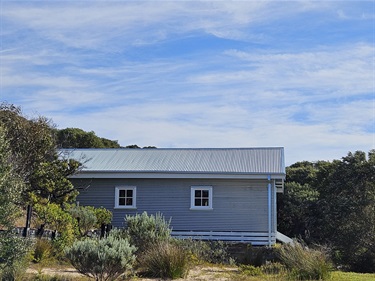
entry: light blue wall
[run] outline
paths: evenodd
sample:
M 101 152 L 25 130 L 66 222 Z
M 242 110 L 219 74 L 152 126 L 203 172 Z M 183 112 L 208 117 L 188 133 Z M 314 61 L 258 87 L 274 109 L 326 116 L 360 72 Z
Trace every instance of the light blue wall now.
M 199 231 L 251 231 L 268 232 L 268 218 L 267 181 L 242 180 L 196 179 L 95 179 L 91 180 L 73 180 L 74 185 L 88 188 L 80 191 L 77 201 L 82 205 L 88 205 L 98 207 L 105 207 L 113 212 L 113 225 L 117 227 L 125 227 L 124 218 L 126 214 L 134 214 L 146 211 L 150 214 L 161 212 L 167 219 L 171 218 L 171 225 L 174 231 L 192 230 Z M 207 211 L 190 210 L 190 188 L 195 185 L 205 185 L 213 187 L 213 210 Z M 115 187 L 126 185 L 137 186 L 137 210 L 114 209 L 115 197 Z M 272 223 L 276 224 L 276 218 L 273 216 Z M 271 231 L 275 230 L 276 225 L 273 225 Z M 275 210 L 273 206 L 273 215 Z

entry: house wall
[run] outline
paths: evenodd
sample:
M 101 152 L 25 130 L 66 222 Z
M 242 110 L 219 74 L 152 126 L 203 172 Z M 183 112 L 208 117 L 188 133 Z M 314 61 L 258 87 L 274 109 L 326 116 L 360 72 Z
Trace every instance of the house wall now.
M 268 232 L 268 191 L 267 187 L 268 181 L 254 180 L 190 179 L 98 179 L 86 180 L 73 179 L 75 186 L 88 188 L 81 190 L 77 200 L 82 205 L 88 205 L 96 207 L 105 207 L 113 212 L 113 225 L 117 227 L 126 227 L 124 217 L 128 214 L 132 215 L 146 211 L 150 214 L 161 212 L 167 220 L 171 218 L 171 225 L 174 231 L 223 231 Z M 195 185 L 205 185 L 213 187 L 213 210 L 190 210 L 190 202 L 191 188 Z M 128 185 L 137 187 L 137 210 L 121 209 L 114 209 L 115 199 L 115 187 Z M 271 221 L 275 224 L 276 220 L 274 216 L 275 206 L 272 206 L 273 216 Z M 274 193 L 274 186 L 272 186 L 272 196 Z M 272 231 L 277 227 L 273 224 Z

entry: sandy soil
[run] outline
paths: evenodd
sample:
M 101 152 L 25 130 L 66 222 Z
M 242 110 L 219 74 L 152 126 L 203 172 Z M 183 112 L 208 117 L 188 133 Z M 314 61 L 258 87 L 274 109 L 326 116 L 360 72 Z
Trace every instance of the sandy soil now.
M 232 280 L 231 274 L 236 272 L 238 269 L 235 267 L 208 266 L 207 266 L 194 266 L 189 272 L 187 277 L 183 279 L 176 279 L 182 281 L 206 281 L 210 280 L 221 281 L 227 281 Z M 35 274 L 40 273 L 53 276 L 56 275 L 64 275 L 72 277 L 80 277 L 84 276 L 79 273 L 73 268 L 58 268 L 60 269 L 52 268 L 43 268 L 39 273 L 37 269 L 28 269 L 27 273 Z M 144 281 L 152 281 L 159 280 L 161 279 L 145 278 L 141 278 L 137 277 L 129 280 Z

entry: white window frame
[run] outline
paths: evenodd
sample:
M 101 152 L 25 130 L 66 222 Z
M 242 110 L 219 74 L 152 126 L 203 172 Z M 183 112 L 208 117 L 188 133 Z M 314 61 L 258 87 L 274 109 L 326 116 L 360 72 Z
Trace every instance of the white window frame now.
M 191 203 L 190 210 L 213 210 L 213 190 L 212 186 L 191 186 Z M 209 192 L 208 197 L 208 206 L 195 206 L 195 191 L 197 190 L 202 190 L 207 191 Z
M 119 186 L 115 187 L 115 209 L 136 209 L 136 187 L 134 186 Z M 123 190 L 132 190 L 133 192 L 132 205 L 120 205 L 119 202 L 120 196 L 120 191 L 122 191 Z

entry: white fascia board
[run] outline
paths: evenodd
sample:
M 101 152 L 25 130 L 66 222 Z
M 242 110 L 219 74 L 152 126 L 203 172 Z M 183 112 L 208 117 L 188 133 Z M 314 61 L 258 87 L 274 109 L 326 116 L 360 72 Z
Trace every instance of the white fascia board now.
M 125 172 L 81 172 L 71 176 L 72 179 L 77 178 L 128 178 L 143 179 L 147 178 L 174 179 L 229 179 L 263 179 L 268 180 L 270 175 L 270 179 L 285 179 L 285 174 L 239 174 L 207 173 L 171 173 L 149 172 Z

